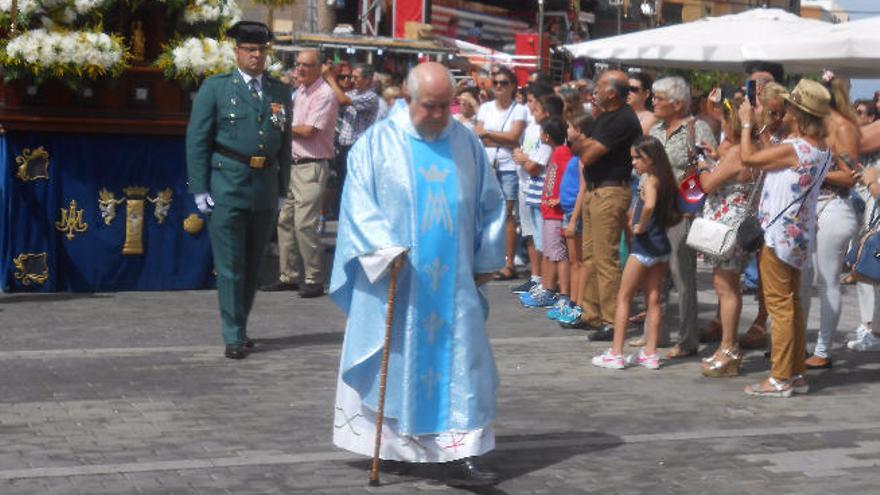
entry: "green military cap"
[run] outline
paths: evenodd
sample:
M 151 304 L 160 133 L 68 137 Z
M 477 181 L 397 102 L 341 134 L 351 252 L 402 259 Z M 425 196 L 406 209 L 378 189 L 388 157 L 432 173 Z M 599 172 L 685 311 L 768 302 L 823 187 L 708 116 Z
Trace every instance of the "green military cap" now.
M 266 44 L 271 41 L 272 35 L 267 25 L 261 22 L 249 21 L 239 21 L 229 28 L 226 32 L 227 37 L 235 39 L 237 44 L 247 43 Z

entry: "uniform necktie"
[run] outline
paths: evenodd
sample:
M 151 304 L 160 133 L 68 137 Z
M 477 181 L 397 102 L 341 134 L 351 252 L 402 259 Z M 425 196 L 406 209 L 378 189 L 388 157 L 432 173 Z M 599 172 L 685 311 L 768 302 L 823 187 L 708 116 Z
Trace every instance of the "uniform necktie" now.
M 252 78 L 249 83 L 249 86 L 251 90 L 252 95 L 254 98 L 261 99 L 260 90 L 260 81 L 256 78 Z

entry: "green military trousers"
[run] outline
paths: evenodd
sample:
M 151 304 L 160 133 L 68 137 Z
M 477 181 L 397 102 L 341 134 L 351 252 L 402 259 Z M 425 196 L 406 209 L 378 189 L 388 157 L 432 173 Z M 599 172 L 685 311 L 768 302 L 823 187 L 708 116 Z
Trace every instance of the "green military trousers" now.
M 254 301 L 264 250 L 276 225 L 277 215 L 275 209 L 253 210 L 216 205 L 208 223 L 215 269 L 217 273 L 217 288 L 222 325 L 222 336 L 226 345 L 243 343 L 247 338 L 247 320 Z

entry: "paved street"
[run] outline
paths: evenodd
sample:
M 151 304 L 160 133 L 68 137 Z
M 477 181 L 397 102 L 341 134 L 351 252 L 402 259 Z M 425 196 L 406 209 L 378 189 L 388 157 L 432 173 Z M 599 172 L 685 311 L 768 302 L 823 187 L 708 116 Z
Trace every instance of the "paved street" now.
M 431 479 L 436 471 L 423 468 L 418 477 L 383 474 L 383 487 L 367 488 L 367 461 L 331 446 L 333 397 L 344 319 L 328 298 L 303 300 L 289 293 L 259 293 L 251 323 L 252 335 L 260 340 L 259 351 L 240 363 L 223 358 L 214 291 L 36 295 L 0 294 L 0 494 L 241 494 L 458 493 Z M 608 345 L 586 341 L 582 331 L 559 329 L 539 312 L 522 309 L 509 292 L 507 283 L 492 283 L 489 289 L 492 311 L 489 328 L 502 381 L 498 396 L 497 449 L 489 459 L 504 477 L 494 493 L 524 494 L 639 493 L 720 493 L 724 494 L 877 493 L 880 476 L 880 353 L 853 353 L 840 348 L 845 333 L 857 325 L 855 289 L 847 286 L 833 370 L 809 373 L 814 393 L 787 400 L 749 398 L 740 391 L 745 384 L 765 376 L 768 364 L 760 351 L 747 355 L 744 377 L 728 379 L 701 378 L 697 359 L 666 364 L 661 370 L 631 369 L 620 372 L 591 367 L 588 360 Z M 704 320 L 713 315 L 715 302 L 705 270 L 701 271 L 701 311 Z M 756 311 L 753 297 L 746 295 L 743 330 Z M 820 303 L 814 299 L 809 341 L 814 339 Z

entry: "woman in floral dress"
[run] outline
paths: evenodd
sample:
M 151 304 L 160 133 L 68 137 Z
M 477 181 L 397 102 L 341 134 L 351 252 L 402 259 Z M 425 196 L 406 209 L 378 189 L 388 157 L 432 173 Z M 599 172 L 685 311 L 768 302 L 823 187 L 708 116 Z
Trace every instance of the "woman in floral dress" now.
M 763 169 L 765 174 L 758 212 L 758 218 L 764 230 L 764 245 L 761 252 L 759 268 L 766 305 L 773 323 L 770 377 L 745 388 L 747 394 L 763 397 L 790 397 L 794 393 L 808 393 L 809 387 L 803 376 L 805 368 L 804 356 L 806 347 L 805 325 L 800 300 L 800 284 L 801 270 L 809 266 L 815 234 L 816 206 L 820 185 L 827 174 L 831 160 L 831 153 L 825 140 L 826 130 L 823 120 L 830 112 L 830 93 L 818 82 L 802 79 L 791 93 L 783 96 L 788 104 L 785 118 L 796 132 L 780 144 L 758 151 L 749 131 L 741 134 L 741 159 L 746 166 Z M 753 110 L 749 102 L 743 102 L 739 112 L 743 130 L 752 128 Z
M 737 105 L 725 99 L 722 105 L 724 115 L 722 123 L 726 144 L 719 147 L 723 153 L 717 166 L 700 168 L 701 184 L 707 195 L 702 217 L 731 226 L 737 226 L 748 213 L 749 201 L 758 174 L 743 165 L 740 156 L 740 135 L 742 131 Z M 722 334 L 720 345 L 712 356 L 703 360 L 701 371 L 704 376 L 717 377 L 738 375 L 742 361 L 742 354 L 737 345 L 737 332 L 742 306 L 742 295 L 740 287 L 740 277 L 750 260 L 750 254 L 736 247 L 731 255 L 723 259 L 706 256 L 706 261 L 713 265 L 713 284 L 719 299 L 719 312 Z

